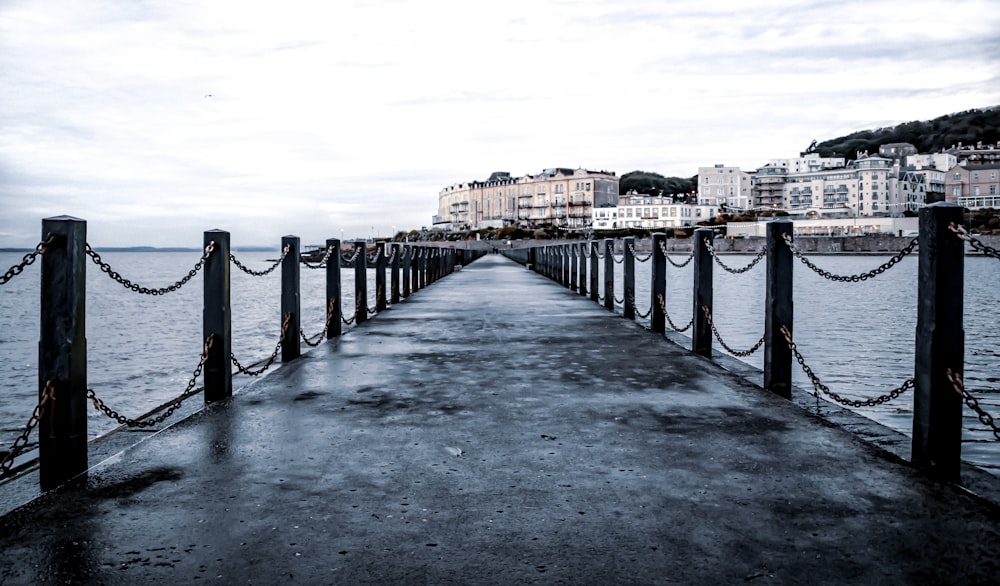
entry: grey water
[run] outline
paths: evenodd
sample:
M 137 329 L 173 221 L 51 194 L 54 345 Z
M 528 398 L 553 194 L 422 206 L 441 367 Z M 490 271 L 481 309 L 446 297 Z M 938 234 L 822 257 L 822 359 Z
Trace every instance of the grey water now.
M 913 375 L 913 349 L 916 320 L 916 257 L 910 255 L 879 277 L 860 283 L 829 282 L 796 261 L 794 272 L 795 341 L 807 363 L 828 387 L 849 399 L 864 399 L 885 394 Z M 174 293 L 153 297 L 133 293 L 88 263 L 87 294 L 88 384 L 107 405 L 132 418 L 178 396 L 186 387 L 201 355 L 202 280 L 199 276 Z M 0 450 L 9 449 L 37 403 L 37 349 L 39 322 L 38 262 L 0 288 Z M 1000 418 L 1000 315 L 995 309 L 1000 283 L 1000 263 L 992 258 L 966 257 L 965 281 L 966 387 L 994 417 Z M 280 336 L 280 270 L 259 278 L 233 268 L 231 286 L 233 353 L 244 366 L 270 356 Z M 764 262 L 744 274 L 733 275 L 716 266 L 714 273 L 714 321 L 721 336 L 734 349 L 748 349 L 763 335 Z M 201 255 L 190 252 L 111 252 L 100 254 L 121 275 L 142 286 L 156 289 L 176 282 L 193 267 Z M 311 338 L 322 331 L 325 319 L 325 271 L 301 269 L 302 330 Z M 1000 444 L 969 409 L 965 409 L 963 458 L 1000 471 Z M 683 327 L 692 317 L 692 267 L 676 268 L 667 264 L 667 310 L 674 322 Z M 904 433 L 911 434 L 912 393 L 882 406 L 855 409 L 861 414 Z M 889 256 L 818 256 L 812 261 L 832 273 L 848 275 L 866 272 L 887 261 Z M 649 263 L 637 263 L 636 305 L 644 315 L 650 308 Z M 92 438 L 118 427 L 116 423 L 91 409 L 87 429 Z M 275 253 L 236 253 L 241 262 L 257 271 L 271 266 Z M 353 308 L 353 268 L 342 271 L 343 307 Z M 720 258 L 733 268 L 746 266 L 753 256 L 727 255 Z M 0 252 L 0 269 L 20 263 L 22 254 Z M 803 389 L 813 389 L 807 377 L 796 368 L 794 382 Z M 374 304 L 374 271 L 368 271 L 369 302 Z M 760 369 L 762 350 L 743 360 Z M 616 291 L 623 292 L 621 264 L 616 266 Z M 243 375 L 234 378 L 234 388 L 250 381 Z

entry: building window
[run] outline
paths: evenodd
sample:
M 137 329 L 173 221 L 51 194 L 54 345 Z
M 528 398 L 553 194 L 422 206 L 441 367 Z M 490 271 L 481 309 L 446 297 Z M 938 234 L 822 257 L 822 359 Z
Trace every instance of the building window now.
M 953 186 L 952 189 L 952 195 L 958 197 L 956 196 L 961 196 L 961 186 Z
M 952 179 L 957 181 L 962 179 L 961 173 L 955 172 Z

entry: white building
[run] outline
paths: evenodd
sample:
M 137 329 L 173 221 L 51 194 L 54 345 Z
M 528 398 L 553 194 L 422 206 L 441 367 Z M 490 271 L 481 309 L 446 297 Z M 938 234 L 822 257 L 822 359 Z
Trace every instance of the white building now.
M 731 167 L 721 164 L 717 164 L 712 167 L 699 167 L 698 174 L 698 185 L 697 198 L 698 204 L 705 205 L 725 206 L 729 211 L 737 211 L 749 209 L 751 201 L 751 174 L 741 171 L 739 167 Z
M 677 203 L 669 196 L 634 195 L 636 196 L 621 196 L 618 206 L 611 206 L 593 209 L 592 228 L 607 230 L 625 228 L 658 229 L 691 226 L 715 217 L 719 212 L 719 206 L 712 204 L 697 204 Z

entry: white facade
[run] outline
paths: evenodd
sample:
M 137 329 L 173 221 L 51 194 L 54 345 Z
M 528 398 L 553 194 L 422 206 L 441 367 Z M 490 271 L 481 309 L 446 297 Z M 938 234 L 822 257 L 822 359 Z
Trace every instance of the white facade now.
M 739 167 L 730 167 L 720 164 L 710 167 L 699 167 L 698 174 L 698 185 L 697 198 L 698 204 L 705 205 L 725 206 L 729 211 L 745 210 L 750 207 L 751 197 L 751 174 L 741 171 Z
M 809 153 L 797 158 L 771 159 L 767 166 L 782 168 L 786 169 L 788 173 L 809 173 L 845 167 L 846 161 L 844 157 L 820 157 L 818 153 Z
M 698 204 L 676 203 L 670 196 L 642 196 L 622 197 L 618 206 L 597 208 L 593 210 L 593 228 L 606 230 L 628 228 L 656 229 L 689 226 L 714 218 L 719 213 L 719 206 L 712 204 Z

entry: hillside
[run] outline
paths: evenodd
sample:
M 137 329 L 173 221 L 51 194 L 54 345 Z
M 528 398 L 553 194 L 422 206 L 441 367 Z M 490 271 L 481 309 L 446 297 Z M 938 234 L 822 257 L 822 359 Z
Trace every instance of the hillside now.
M 858 151 L 866 151 L 872 154 L 877 153 L 880 145 L 901 142 L 914 144 L 920 153 L 931 153 L 938 152 L 961 143 L 967 145 L 979 142 L 995 144 L 1000 140 L 1000 105 L 987 108 L 970 110 L 944 116 L 928 121 L 913 121 L 890 127 L 855 132 L 851 134 L 821 142 L 810 147 L 809 152 L 818 152 L 822 157 L 842 156 L 848 159 L 854 159 Z

